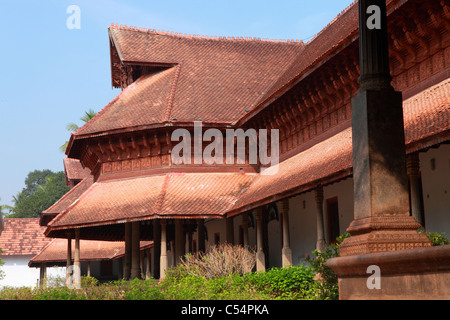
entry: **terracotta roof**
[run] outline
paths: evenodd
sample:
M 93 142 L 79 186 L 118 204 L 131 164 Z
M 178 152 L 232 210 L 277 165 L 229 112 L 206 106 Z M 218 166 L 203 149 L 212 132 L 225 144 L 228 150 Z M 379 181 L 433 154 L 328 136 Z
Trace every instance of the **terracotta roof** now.
M 257 174 L 225 173 L 193 173 L 185 174 L 169 173 L 164 175 L 156 175 L 144 177 L 96 182 L 82 195 L 78 201 L 61 213 L 48 224 L 48 231 L 66 228 L 68 226 L 94 226 L 117 223 L 133 220 L 145 220 L 157 217 L 174 218 L 178 217 L 189 218 L 220 218 L 232 207 L 240 195 L 249 185 Z M 53 236 L 49 232 L 47 236 Z
M 449 140 L 450 135 L 449 131 L 450 127 L 450 79 L 446 79 L 438 84 L 433 86 L 410 98 L 405 101 L 403 107 L 404 111 L 405 133 L 405 139 L 408 152 L 414 152 L 425 148 L 437 143 Z
M 261 98 L 285 71 L 291 63 L 304 49 L 304 44 L 293 42 L 280 42 L 256 40 L 203 38 L 185 36 L 111 26 L 109 30 L 110 37 L 114 43 L 122 62 L 136 62 L 142 64 L 167 64 L 167 69 L 152 75 L 144 76 L 129 86 L 94 118 L 73 134 L 74 137 L 118 129 L 169 122 L 191 122 L 200 119 L 205 123 L 230 123 L 237 120 L 246 113 L 245 109 L 249 110 L 256 106 Z
M 72 204 L 92 185 L 94 181 L 93 176 L 89 176 L 79 183 L 65 194 L 55 203 L 50 207 L 41 213 L 40 224 L 41 226 L 45 226 L 50 221 L 59 213 L 66 209 Z
M 124 242 L 102 241 L 80 240 L 80 261 L 89 261 L 110 260 L 119 258 L 123 256 L 125 251 L 125 247 Z M 42 263 L 57 265 L 66 265 L 67 257 L 67 239 L 52 239 L 52 241 L 30 260 L 29 265 L 31 267 L 37 267 Z M 147 249 L 153 246 L 153 242 L 149 241 L 141 241 L 141 250 Z M 72 240 L 72 260 L 74 256 L 74 240 Z
M 28 255 L 37 254 L 42 248 L 48 244 L 51 239 L 45 237 L 44 232 L 46 228 L 39 225 L 39 218 L 4 218 L 4 230 L 0 237 L 0 247 L 3 251 L 2 255 Z
M 329 183 L 350 176 L 352 171 L 352 132 L 351 127 L 281 162 L 275 175 L 208 173 L 194 173 L 157 175 L 132 179 L 114 180 L 94 183 L 79 199 L 74 205 L 58 215 L 50 224 L 46 232 L 57 229 L 71 228 L 75 226 L 91 226 L 118 223 L 128 219 L 143 220 L 158 217 L 174 218 L 179 217 L 187 218 L 204 217 L 220 218 L 227 214 L 241 212 L 265 202 L 275 201 L 289 193 L 300 193 L 315 187 L 319 183 Z M 417 151 L 418 145 L 422 149 L 450 139 L 450 78 L 404 101 L 404 115 L 406 146 L 408 152 Z
M 310 148 L 280 163 L 277 175 L 262 175 L 258 177 L 238 200 L 231 212 L 239 212 L 266 203 L 274 201 L 284 193 L 289 192 L 299 193 L 315 188 L 318 183 L 326 184 L 333 181 L 350 176 L 352 172 L 352 128 L 350 127 L 330 138 L 316 144 Z M 403 104 L 406 148 L 408 153 L 414 152 L 437 144 L 441 142 L 450 140 L 450 78 L 406 100 Z
M 332 182 L 335 177 L 343 178 L 351 175 L 352 161 L 352 129 L 348 128 L 328 139 L 316 144 L 312 147 L 280 163 L 278 167 L 278 171 L 272 175 L 260 175 L 251 185 L 248 189 L 238 200 L 230 212 L 241 212 L 261 205 L 260 201 L 264 200 L 268 203 L 279 200 L 278 197 L 284 193 L 293 190 L 297 193 L 305 192 L 317 186 L 321 179 L 330 178 L 324 182 L 324 184 Z
M 65 174 L 66 176 L 66 180 L 82 180 L 90 176 L 90 171 L 87 167 L 83 167 L 80 161 L 81 160 L 69 158 L 64 158 L 63 161 Z

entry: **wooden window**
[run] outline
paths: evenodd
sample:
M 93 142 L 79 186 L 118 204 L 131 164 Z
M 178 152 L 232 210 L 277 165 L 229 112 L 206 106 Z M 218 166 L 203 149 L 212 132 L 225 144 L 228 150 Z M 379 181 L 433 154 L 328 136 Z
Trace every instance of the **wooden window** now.
M 338 203 L 338 199 L 339 198 L 335 197 L 333 198 L 327 199 L 327 204 L 328 226 L 328 235 L 329 243 L 335 243 L 338 236 L 340 236 L 339 216 Z

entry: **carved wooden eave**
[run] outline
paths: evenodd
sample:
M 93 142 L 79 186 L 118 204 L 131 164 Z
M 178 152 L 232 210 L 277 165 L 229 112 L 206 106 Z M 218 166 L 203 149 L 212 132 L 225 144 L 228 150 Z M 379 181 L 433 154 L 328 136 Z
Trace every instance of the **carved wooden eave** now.
M 311 72 L 302 78 L 286 92 L 250 118 L 248 122 L 258 128 L 270 127 L 280 129 L 281 153 L 285 153 L 296 148 L 302 150 L 301 145 L 328 130 L 342 123 L 346 123 L 344 127 L 350 125 L 351 113 L 351 100 L 357 92 L 359 75 L 358 50 L 357 37 L 343 49 L 342 48 Z M 391 73 L 393 77 L 393 84 L 396 90 L 403 91 L 405 99 L 416 93 L 418 87 L 422 81 L 429 78 L 430 84 L 440 81 L 446 74 L 439 74 L 450 63 L 449 54 L 449 24 L 450 8 L 446 1 L 434 1 L 430 2 L 416 1 L 410 1 L 405 4 L 397 3 L 403 10 L 395 11 L 390 15 L 390 47 Z

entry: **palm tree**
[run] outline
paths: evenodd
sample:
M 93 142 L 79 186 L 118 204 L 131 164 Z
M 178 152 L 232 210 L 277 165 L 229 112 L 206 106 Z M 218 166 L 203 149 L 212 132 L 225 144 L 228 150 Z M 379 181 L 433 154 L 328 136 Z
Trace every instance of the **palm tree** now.
M 79 119 L 81 120 L 85 123 L 86 123 L 90 120 L 98 113 L 91 109 L 87 110 L 89 111 L 85 111 L 85 114 Z M 66 128 L 69 132 L 73 132 L 79 129 L 80 128 L 77 124 L 73 123 L 69 123 L 66 127 Z M 66 150 L 68 145 L 68 141 L 66 141 L 63 145 L 59 147 L 62 153 L 63 151 L 63 154 Z

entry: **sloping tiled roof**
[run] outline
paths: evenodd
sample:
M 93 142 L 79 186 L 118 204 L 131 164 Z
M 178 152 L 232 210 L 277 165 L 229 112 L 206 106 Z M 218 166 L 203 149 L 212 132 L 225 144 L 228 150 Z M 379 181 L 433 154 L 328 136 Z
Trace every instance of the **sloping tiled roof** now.
M 66 209 L 72 204 L 92 185 L 94 181 L 93 176 L 89 176 L 79 183 L 65 194 L 56 202 L 50 207 L 41 213 L 40 224 L 42 226 L 44 226 L 59 213 Z
M 63 229 L 67 226 L 92 226 L 116 223 L 133 220 L 145 220 L 157 217 L 174 218 L 220 218 L 234 205 L 243 190 L 247 188 L 256 175 L 236 173 L 193 173 L 185 174 L 169 173 L 164 175 L 156 175 L 144 177 L 96 182 L 81 196 L 78 202 L 69 207 L 48 224 L 49 230 Z
M 80 261 L 89 261 L 110 260 L 119 258 L 123 256 L 125 251 L 125 247 L 124 242 L 102 241 L 80 240 Z M 67 239 L 52 239 L 52 241 L 30 260 L 29 265 L 31 267 L 36 267 L 43 263 L 52 264 L 65 265 L 67 260 Z M 141 250 L 149 248 L 153 246 L 153 242 L 147 241 L 141 241 Z M 74 242 L 72 239 L 72 260 L 74 256 Z
M 66 176 L 66 180 L 82 180 L 90 176 L 90 170 L 86 167 L 83 168 L 82 164 L 81 164 L 80 160 L 76 159 L 68 158 L 64 158 L 63 161 L 65 174 Z
M 329 183 L 350 176 L 352 172 L 352 131 L 351 127 L 281 162 L 275 175 L 209 173 L 168 174 L 121 180 L 114 180 L 94 183 L 79 199 L 77 203 L 58 215 L 50 224 L 46 232 L 56 229 L 71 228 L 75 226 L 90 226 L 117 223 L 127 219 L 143 220 L 157 217 L 178 218 L 195 218 L 206 217 L 219 218 L 225 215 L 245 211 L 255 206 L 274 201 L 290 193 L 298 193 L 307 191 L 315 187 L 318 182 Z M 441 142 L 450 140 L 450 78 L 406 100 L 403 105 L 406 143 L 407 152 L 412 152 L 435 145 Z
M 110 26 L 109 33 L 123 62 L 137 62 L 145 64 L 168 64 L 168 68 L 155 74 L 142 77 L 129 86 L 94 118 L 78 130 L 72 134 L 78 136 L 87 135 L 117 129 L 171 122 L 191 122 L 200 119 L 206 123 L 230 123 L 235 121 L 258 104 L 260 99 L 288 67 L 294 58 L 301 54 L 304 48 L 303 43 L 234 39 L 210 39 L 175 35 Z
M 296 193 L 304 192 L 316 187 L 317 183 L 322 179 L 326 179 L 324 183 L 350 176 L 352 172 L 352 128 L 350 127 L 330 138 L 316 144 L 312 147 L 280 163 L 278 172 L 274 175 L 261 175 L 254 181 L 243 196 L 237 201 L 232 211 L 237 212 L 260 205 L 262 200 L 267 203 L 277 200 L 274 196 L 280 197 L 283 193 L 295 190 Z M 407 153 L 412 153 L 450 139 L 450 78 L 406 100 L 403 104 L 405 135 L 405 141 Z
M 0 237 L 0 247 L 3 252 L 1 255 L 33 255 L 39 253 L 43 247 L 47 245 L 51 239 L 45 237 L 44 232 L 46 228 L 39 225 L 39 218 L 4 218 L 4 230 Z
M 437 143 L 448 141 L 450 134 L 450 78 L 441 82 L 404 101 L 403 107 L 404 111 L 405 133 L 405 141 L 408 152 L 414 152 L 425 148 Z

